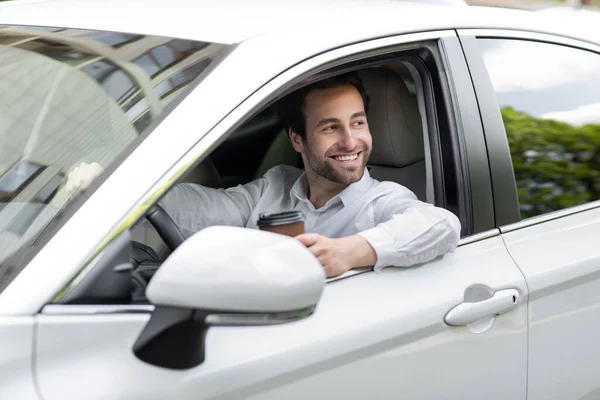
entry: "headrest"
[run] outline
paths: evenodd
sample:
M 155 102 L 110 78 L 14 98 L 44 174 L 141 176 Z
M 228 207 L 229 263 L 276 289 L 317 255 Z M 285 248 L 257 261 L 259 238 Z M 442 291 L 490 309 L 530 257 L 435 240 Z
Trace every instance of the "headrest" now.
M 367 93 L 370 98 L 368 117 L 369 128 L 373 139 L 373 148 L 368 165 L 376 165 L 396 167 L 403 167 L 424 159 L 424 145 L 421 118 L 416 101 L 411 95 L 403 79 L 397 74 L 385 68 L 373 68 L 360 71 L 358 73 L 362 80 Z

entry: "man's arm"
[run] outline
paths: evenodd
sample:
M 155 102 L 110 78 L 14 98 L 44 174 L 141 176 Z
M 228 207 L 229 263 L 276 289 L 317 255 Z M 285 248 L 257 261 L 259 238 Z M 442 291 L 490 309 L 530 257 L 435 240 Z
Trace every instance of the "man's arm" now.
M 405 267 L 426 262 L 455 249 L 460 238 L 460 222 L 456 216 L 447 210 L 417 200 L 412 192 L 407 191 L 395 196 L 390 196 L 379 200 L 375 205 L 375 227 L 351 236 L 333 239 L 316 234 L 304 234 L 296 237 L 317 257 L 323 266 L 328 277 L 338 276 L 351 269 L 373 266 L 377 272 L 388 266 L 400 266 Z
M 159 204 L 175 222 L 186 238 L 206 227 L 216 225 L 223 225 L 245 227 L 253 209 L 265 190 L 268 183 L 264 177 L 243 185 L 240 185 L 226 189 L 215 189 L 191 183 L 184 183 L 176 185 L 160 200 Z
M 441 255 L 454 251 L 460 239 L 461 223 L 454 214 L 445 209 L 422 202 L 411 196 L 405 196 L 398 198 L 392 197 L 381 202 L 375 211 L 376 217 L 379 221 L 376 227 L 359 233 L 359 235 L 366 239 L 375 251 L 377 255 L 377 261 L 374 266 L 378 272 L 385 267 L 390 266 L 406 267 L 427 262 Z
M 261 178 L 246 184 L 226 189 L 215 189 L 191 183 L 184 183 L 176 185 L 169 190 L 159 203 L 177 225 L 186 238 L 206 227 L 214 225 L 245 226 L 252 211 L 268 184 L 268 178 Z M 97 162 L 89 163 L 82 162 L 69 173 L 64 192 L 70 197 L 80 190 L 84 190 L 104 169 Z M 279 171 L 274 169 L 265 175 L 272 177 Z

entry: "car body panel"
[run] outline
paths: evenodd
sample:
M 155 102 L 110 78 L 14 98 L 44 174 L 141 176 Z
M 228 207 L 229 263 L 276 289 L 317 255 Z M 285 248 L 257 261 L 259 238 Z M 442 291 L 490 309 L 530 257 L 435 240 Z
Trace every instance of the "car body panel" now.
M 2 383 L 0 386 L 0 398 L 5 399 L 39 399 L 37 388 L 34 380 L 33 369 L 35 333 L 34 317 L 0 317 L 0 343 L 2 343 L 2 349 L 0 352 L 0 375 Z
M 597 243 L 600 232 L 600 200 L 527 219 L 521 221 L 512 161 L 498 103 L 474 37 L 503 38 L 542 42 L 599 52 L 598 46 L 562 38 L 519 31 L 469 30 L 459 32 L 471 70 L 479 70 L 479 76 L 473 77 L 480 104 L 486 104 L 484 118 L 489 149 L 498 153 L 490 159 L 497 210 L 510 218 L 498 218 L 501 232 L 509 252 L 525 276 L 529 290 L 528 399 L 586 399 L 597 398 L 600 391 L 596 371 L 600 368 L 597 338 L 600 333 L 600 317 L 598 313 L 600 284 L 600 248 Z M 520 221 L 505 225 L 507 219 Z
M 595 398 L 600 390 L 597 373 L 600 368 L 600 349 L 597 342 L 600 332 L 600 247 L 598 241 L 600 230 L 600 205 L 598 207 L 538 224 L 527 226 L 525 221 L 517 225 L 523 227 L 502 235 L 513 258 L 525 275 L 530 292 L 529 309 L 529 383 L 528 400 L 547 398 L 550 392 L 555 399 Z
M 386 398 L 400 394 L 407 398 L 437 398 L 468 393 L 478 398 L 501 399 L 524 399 L 526 390 L 527 290 L 523 277 L 510 258 L 499 235 L 460 247 L 452 254 L 417 268 L 389 268 L 380 273 L 369 272 L 327 284 L 313 316 L 294 323 L 264 327 L 211 327 L 206 335 L 206 360 L 202 365 L 185 371 L 172 371 L 151 366 L 136 359 L 131 349 L 150 314 L 92 315 L 38 315 L 37 377 L 45 400 L 62 399 L 66 384 L 73 398 L 155 399 L 242 398 L 270 399 L 281 398 Z M 516 288 L 522 295 L 517 308 L 497 318 L 490 330 L 474 334 L 466 327 L 450 327 L 443 323 L 445 313 L 463 300 L 463 289 L 474 283 L 483 283 L 495 289 Z M 503 385 L 496 385 L 497 376 L 503 376 Z
M 295 0 L 283 2 L 275 0 L 259 0 L 247 4 L 236 0 L 214 1 L 173 0 L 167 4 L 158 0 L 135 0 L 124 3 L 117 0 L 97 1 L 57 0 L 6 2 L 0 6 L 0 23 L 5 24 L 78 28 L 164 36 L 232 44 L 260 36 L 272 36 L 284 38 L 290 43 L 289 50 L 293 50 L 296 44 L 307 41 L 317 48 L 321 39 L 331 37 L 343 37 L 343 43 L 349 43 L 398 34 L 444 29 L 472 28 L 521 29 L 526 26 L 531 31 L 562 34 L 588 40 L 600 35 L 588 26 L 582 26 L 551 15 L 545 16 L 526 11 L 479 7 L 458 7 L 451 5 L 418 3 L 406 1 L 380 0 Z M 349 29 L 338 29 L 338 24 L 324 24 L 317 29 L 312 28 L 312 24 L 294 23 L 291 27 L 287 21 L 318 21 L 323 14 L 335 15 L 339 21 L 348 21 Z

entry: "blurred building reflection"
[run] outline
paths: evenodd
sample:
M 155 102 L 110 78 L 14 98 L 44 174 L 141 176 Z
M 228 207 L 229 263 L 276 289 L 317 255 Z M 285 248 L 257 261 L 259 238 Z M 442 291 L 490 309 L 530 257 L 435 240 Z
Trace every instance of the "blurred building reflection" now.
M 63 190 L 70 171 L 82 162 L 96 162 L 105 168 L 161 114 L 167 105 L 175 99 L 223 53 L 224 45 L 212 43 L 124 33 L 41 27 L 13 26 L 0 26 L 0 231 L 10 231 L 21 234 L 29 227 L 30 222 L 11 228 L 19 218 L 18 204 L 52 204 L 62 209 L 70 197 Z M 16 212 L 7 212 L 10 207 Z M 26 220 L 36 217 L 29 215 Z
M 71 29 L 28 27 L 0 27 L 0 45 L 29 50 L 55 59 L 87 73 L 94 78 L 108 95 L 124 109 L 139 133 L 146 127 L 150 119 L 143 117 L 154 108 L 156 114 L 210 64 L 212 55 L 222 49 L 222 45 L 186 40 L 112 32 L 102 32 Z

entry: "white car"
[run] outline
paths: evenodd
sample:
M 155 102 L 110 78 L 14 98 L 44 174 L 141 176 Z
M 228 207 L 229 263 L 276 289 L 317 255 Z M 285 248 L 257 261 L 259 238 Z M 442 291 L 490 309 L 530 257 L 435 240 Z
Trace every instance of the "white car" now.
M 457 5 L 461 6 L 468 5 L 468 3 L 464 0 L 404 0 L 419 3 L 431 3 L 449 5 Z
M 385 1 L 340 2 L 56 0 L 2 3 L 0 16 L 0 399 L 454 399 L 594 399 L 600 397 L 600 42 L 591 31 L 530 12 Z M 214 187 L 228 187 L 253 180 L 275 164 L 299 165 L 273 109 L 283 95 L 316 79 L 352 70 L 359 71 L 371 100 L 369 123 L 374 149 L 368 166 L 374 178 L 402 183 L 423 200 L 454 211 L 462 223 L 462 240 L 455 251 L 416 268 L 389 267 L 378 273 L 366 268 L 326 280 L 318 262 L 295 238 L 237 227 L 212 226 L 192 235 L 183 234 L 156 203 L 176 182 L 193 182 Z

